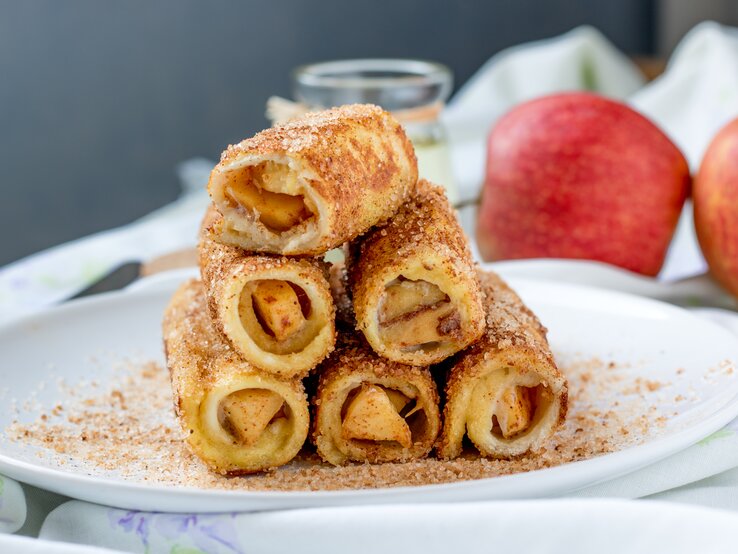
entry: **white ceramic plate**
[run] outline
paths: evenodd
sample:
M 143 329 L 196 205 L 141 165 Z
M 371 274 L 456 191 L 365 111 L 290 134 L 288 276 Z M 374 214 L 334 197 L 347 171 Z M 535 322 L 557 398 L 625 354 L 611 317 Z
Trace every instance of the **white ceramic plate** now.
M 27 483 L 76 498 L 130 509 L 211 512 L 315 506 L 399 502 L 428 502 L 537 497 L 562 494 L 633 471 L 679 451 L 713 433 L 738 415 L 738 378 L 721 373 L 707 374 L 725 360 L 738 361 L 738 341 L 727 330 L 678 308 L 639 297 L 586 287 L 512 278 L 511 283 L 549 329 L 553 350 L 627 362 L 647 380 L 675 381 L 675 367 L 684 369 L 673 392 L 695 393 L 698 400 L 679 406 L 656 406 L 669 420 L 658 436 L 637 446 L 596 458 L 532 472 L 480 480 L 437 485 L 370 490 L 304 492 L 249 492 L 151 486 L 111 476 L 90 476 L 80 471 L 60 468 L 37 456 L 34 448 L 12 441 L 0 433 L 0 473 Z M 161 360 L 160 320 L 163 308 L 184 274 L 179 273 L 140 282 L 127 290 L 73 302 L 0 328 L 0 356 L 5 394 L 22 400 L 34 394 L 40 405 L 53 406 L 56 400 L 54 387 L 37 387 L 51 371 L 71 383 L 93 377 L 102 382 L 112 373 L 99 359 L 136 356 Z M 0 414 L 0 429 L 5 429 L 13 417 L 7 409 Z M 0 401 L 8 406 L 8 396 Z

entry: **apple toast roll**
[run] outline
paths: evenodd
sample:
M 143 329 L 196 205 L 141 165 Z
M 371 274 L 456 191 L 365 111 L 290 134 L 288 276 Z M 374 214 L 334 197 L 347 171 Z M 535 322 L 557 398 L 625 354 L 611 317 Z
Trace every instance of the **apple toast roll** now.
M 313 441 L 321 458 L 334 465 L 341 465 L 350 461 L 375 463 L 410 460 L 425 457 L 432 448 L 440 429 L 439 399 L 436 386 L 427 368 L 400 364 L 380 358 L 366 345 L 350 338 L 322 366 L 316 394 L 313 400 L 314 408 Z
M 564 420 L 567 411 L 568 395 L 567 381 L 556 366 L 546 338 L 546 329 L 515 293 L 495 273 L 479 271 L 480 281 L 486 297 L 487 319 L 487 330 L 482 339 L 458 356 L 451 367 L 446 384 L 446 399 L 443 428 L 437 449 L 440 457 L 455 459 L 461 452 L 465 433 L 482 455 L 497 458 L 507 458 L 537 450 Z
M 209 315 L 202 283 L 193 279 L 179 287 L 164 314 L 163 331 L 167 364 L 170 372 L 175 410 L 186 436 L 188 447 L 214 471 L 227 475 L 248 474 L 288 463 L 298 452 L 306 440 L 309 429 L 309 409 L 303 385 L 299 380 L 285 380 L 258 370 L 240 358 L 216 330 Z
M 350 270 L 354 308 L 357 324 L 374 350 L 383 357 L 401 363 L 423 366 L 437 363 L 464 348 L 479 338 L 484 331 L 484 315 L 481 293 L 472 257 L 464 234 L 442 188 L 420 180 L 415 194 L 386 226 L 373 229 L 361 242 L 359 258 Z
M 211 174 L 208 190 L 218 210 L 224 217 L 219 226 L 217 240 L 249 250 L 291 255 L 317 255 L 339 246 L 391 216 L 408 197 L 417 180 L 417 163 L 412 145 L 400 125 L 390 114 L 373 105 L 348 105 L 324 111 L 311 113 L 282 125 L 268 129 L 227 149 Z
M 202 224 L 199 248 L 200 269 L 212 316 L 216 325 L 238 353 L 257 368 L 286 377 L 303 377 L 332 351 L 335 340 L 335 310 L 323 263 L 317 260 L 289 258 L 247 253 L 238 248 L 216 242 L 212 236 L 212 225 L 222 217 L 211 207 Z

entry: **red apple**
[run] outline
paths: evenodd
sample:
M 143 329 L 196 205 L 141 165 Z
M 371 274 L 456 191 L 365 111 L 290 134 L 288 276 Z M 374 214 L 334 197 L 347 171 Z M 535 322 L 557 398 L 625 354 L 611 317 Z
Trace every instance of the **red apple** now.
M 721 129 L 709 146 L 704 156 L 693 186 L 694 218 L 697 235 L 704 256 L 714 277 L 734 295 L 738 297 L 738 118 Z
M 659 272 L 687 195 L 690 178 L 688 164 L 681 152 L 653 123 L 626 105 L 589 93 L 564 93 L 544 97 L 519 105 L 498 121 L 489 138 L 486 176 L 477 226 L 477 236 L 481 255 L 488 260 L 549 257 L 599 260 L 650 276 Z

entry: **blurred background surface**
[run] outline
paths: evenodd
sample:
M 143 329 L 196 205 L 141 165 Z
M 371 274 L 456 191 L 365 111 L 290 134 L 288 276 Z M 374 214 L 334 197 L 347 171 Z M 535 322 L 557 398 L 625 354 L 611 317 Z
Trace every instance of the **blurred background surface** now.
M 179 161 L 198 155 L 216 159 L 223 148 L 266 126 L 264 104 L 269 95 L 291 96 L 289 70 L 300 64 L 330 59 L 370 57 L 405 57 L 437 60 L 452 67 L 458 88 L 493 54 L 515 44 L 556 35 L 582 24 L 594 25 L 628 55 L 658 59 L 667 55 L 682 35 L 697 22 L 706 18 L 738 24 L 738 2 L 727 0 L 584 0 L 512 1 L 381 0 L 351 4 L 337 0 L 248 2 L 179 0 L 114 2 L 94 0 L 31 0 L 23 2 L 0 0 L 0 161 L 3 191 L 0 242 L 0 265 L 56 244 L 129 222 L 174 199 L 180 191 L 174 168 Z

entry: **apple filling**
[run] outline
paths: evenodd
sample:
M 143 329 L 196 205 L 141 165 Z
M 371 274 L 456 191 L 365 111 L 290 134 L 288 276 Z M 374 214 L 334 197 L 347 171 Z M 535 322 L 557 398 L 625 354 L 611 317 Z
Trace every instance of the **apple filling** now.
M 453 337 L 460 327 L 459 314 L 447 295 L 436 285 L 424 280 L 409 280 L 401 276 L 387 285 L 380 303 L 378 313 L 378 321 L 382 340 L 407 350 L 428 347 L 432 347 L 438 343 Z
M 239 303 L 239 314 L 242 325 L 251 338 L 261 349 L 277 354 L 286 354 L 302 350 L 315 336 L 315 328 L 310 325 L 311 303 L 307 295 L 302 288 L 291 282 L 287 281 L 269 279 L 249 282 L 242 291 Z
M 546 396 L 551 394 L 541 385 L 535 387 L 515 386 L 508 388 L 500 395 L 494 407 L 492 419 L 492 433 L 505 439 L 511 439 L 526 432 L 532 427 L 538 407 L 544 404 Z
M 245 446 L 253 446 L 271 426 L 280 427 L 287 419 L 288 409 L 280 395 L 267 389 L 244 389 L 230 394 L 219 403 L 218 417 L 221 427 L 239 443 Z
M 249 213 L 254 213 L 265 227 L 274 233 L 283 233 L 309 219 L 313 214 L 306 204 L 304 196 L 294 193 L 300 189 L 295 172 L 291 171 L 288 166 L 269 161 L 255 166 L 249 166 L 229 171 L 225 175 L 226 183 L 224 189 L 226 198 L 232 206 Z
M 387 388 L 372 384 L 365 384 L 351 393 L 342 412 L 342 436 L 346 439 L 378 442 L 383 441 L 393 441 L 405 448 L 411 448 L 413 444 L 413 429 L 424 423 L 422 410 L 415 400 L 396 390 Z

